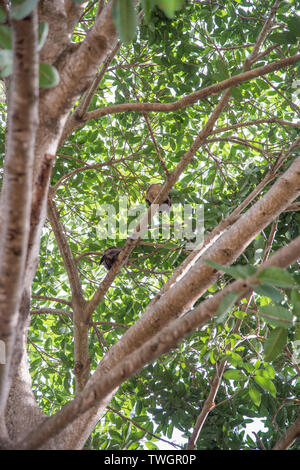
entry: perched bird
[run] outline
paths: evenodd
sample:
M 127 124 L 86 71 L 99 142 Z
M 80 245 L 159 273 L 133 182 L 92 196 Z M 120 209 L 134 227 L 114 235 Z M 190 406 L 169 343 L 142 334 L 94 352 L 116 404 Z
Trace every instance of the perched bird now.
M 110 270 L 112 266 L 116 261 L 120 252 L 121 252 L 121 248 L 120 247 L 112 246 L 114 247 L 109 247 L 109 248 L 105 250 L 99 264 L 103 264 L 104 266 L 107 270 Z
M 161 190 L 163 185 L 159 184 L 151 184 L 146 193 L 146 203 L 150 206 L 153 202 Z M 169 211 L 170 208 L 172 204 L 171 198 L 169 194 L 168 194 L 167 198 L 159 207 L 159 212 L 168 211 Z

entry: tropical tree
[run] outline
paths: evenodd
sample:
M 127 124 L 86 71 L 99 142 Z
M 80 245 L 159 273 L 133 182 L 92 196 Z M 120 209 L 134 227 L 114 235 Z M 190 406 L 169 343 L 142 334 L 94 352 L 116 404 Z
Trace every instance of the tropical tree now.
M 94 449 L 156 449 L 166 440 L 174 449 L 295 449 L 300 431 L 299 403 L 300 281 L 300 223 L 299 88 L 298 84 L 300 20 L 297 14 L 298 1 L 233 0 L 225 1 L 144 0 L 140 1 L 2 0 L 0 14 L 0 64 L 3 83 L 1 110 L 1 147 L 4 161 L 2 176 L 0 246 L 0 359 L 1 447 L 24 449 L 79 449 L 86 445 Z M 107 272 L 102 262 L 105 250 L 115 245 L 121 249 Z M 153 204 L 143 211 L 146 191 L 153 182 L 161 185 Z M 247 425 L 259 417 L 265 428 L 254 435 L 247 434 Z M 168 212 L 158 210 L 169 194 L 173 205 Z

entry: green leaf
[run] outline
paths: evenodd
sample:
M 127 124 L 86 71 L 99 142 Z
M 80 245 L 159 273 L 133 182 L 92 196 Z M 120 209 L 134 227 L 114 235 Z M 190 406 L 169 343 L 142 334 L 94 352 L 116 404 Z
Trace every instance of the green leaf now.
M 216 70 L 217 80 L 220 81 L 224 80 L 229 77 L 228 67 L 226 66 L 221 58 L 217 58 L 215 66 L 216 66 Z
M 7 49 L 11 50 L 12 48 L 12 31 L 10 27 L 5 25 L 0 25 L 0 45 L 3 49 Z
M 7 18 L 7 15 L 5 10 L 1 5 L 0 7 L 0 23 L 2 23 L 6 22 Z
M 211 260 L 204 260 L 204 262 L 214 268 L 222 271 L 230 275 L 236 279 L 241 279 L 239 278 L 245 279 L 252 276 L 256 273 L 256 268 L 251 265 L 240 265 L 227 267 L 215 262 Z
M 174 424 L 175 423 L 171 422 L 168 427 L 167 432 L 167 436 L 170 440 L 172 437 L 172 436 L 174 429 Z
M 38 50 L 41 50 L 46 40 L 48 34 L 49 26 L 47 22 L 41 22 L 39 25 L 39 35 L 38 46 Z
M 255 375 L 254 378 L 254 379 L 258 385 L 259 385 L 264 389 L 270 393 L 271 393 L 271 395 L 275 397 L 276 395 L 276 389 L 272 381 L 269 379 L 265 377 L 259 375 Z
M 265 284 L 285 288 L 290 288 L 295 287 L 295 282 L 291 274 L 284 269 L 274 266 L 265 268 L 260 271 L 256 277 L 262 284 Z
M 261 296 L 269 298 L 275 302 L 280 303 L 283 301 L 284 297 L 279 291 L 271 286 L 265 285 L 259 285 L 261 286 L 255 285 L 257 286 L 253 286 L 253 290 L 258 294 Z
M 11 50 L 10 50 L 4 49 L 6 50 L 0 50 L 0 70 L 1 68 L 0 76 L 3 77 L 9 76 L 12 73 L 13 69 L 13 55 Z
M 157 0 L 141 0 L 142 8 L 143 6 L 145 22 L 148 23 L 152 9 L 155 7 L 156 1 Z
M 235 369 L 229 369 L 223 373 L 224 377 L 224 378 L 228 380 L 241 380 L 245 381 L 247 378 L 243 372 L 239 370 Z
M 243 319 L 247 314 L 246 312 L 239 310 L 234 312 L 234 316 L 239 319 Z
M 175 12 L 181 8 L 184 0 L 157 0 L 157 4 L 159 7 L 165 14 L 167 16 L 172 19 L 175 15 Z
M 263 374 L 267 374 L 267 378 L 268 377 L 272 379 L 276 378 L 275 377 L 275 372 L 273 367 L 269 364 L 268 363 L 265 367 L 264 371 L 263 369 Z
M 226 357 L 227 361 L 231 363 L 231 364 L 236 366 L 239 365 L 244 365 L 244 362 L 242 357 L 238 354 L 232 351 L 227 351 L 226 353 Z M 232 345 L 233 347 L 233 344 Z
M 0 68 L 9 64 L 12 63 L 13 59 L 13 55 L 11 50 L 4 49 L 6 50 L 0 50 Z
M 270 305 L 261 306 L 258 310 L 260 315 L 264 317 L 266 323 L 276 326 L 279 326 L 285 328 L 289 328 L 292 324 L 293 317 L 293 313 L 289 310 L 281 306 L 275 305 L 270 304 Z
M 209 356 L 211 364 L 215 364 L 216 362 L 216 358 L 215 351 L 211 350 L 209 354 Z
M 127 43 L 133 40 L 135 36 L 136 32 L 137 24 L 137 15 L 136 10 L 134 6 L 133 0 L 114 0 L 113 5 L 113 20 L 119 36 L 122 42 Z
M 159 450 L 157 446 L 152 442 L 148 441 L 150 442 L 145 442 L 146 447 L 150 450 Z
M 297 42 L 297 38 L 296 37 L 292 32 L 288 31 L 288 32 L 277 33 L 273 33 L 273 34 L 269 36 L 269 38 L 272 42 L 277 43 L 283 45 L 294 44 Z
M 24 18 L 30 14 L 36 6 L 39 0 L 12 0 L 11 17 L 12 18 L 18 20 L 20 20 Z
M 254 385 L 250 385 L 249 388 L 249 395 L 251 399 L 256 406 L 259 406 L 261 402 L 261 394 L 258 389 Z
M 216 313 L 217 319 L 217 323 L 223 323 L 225 320 L 227 316 L 228 311 L 233 307 L 236 301 L 239 296 L 239 293 L 235 292 L 230 292 L 224 297 L 219 305 Z
M 240 102 L 243 98 L 243 96 L 239 88 L 240 87 L 232 87 L 230 91 L 231 91 L 231 95 L 233 96 L 236 101 Z
M 296 327 L 295 334 L 295 338 L 294 336 L 295 341 L 299 341 L 300 339 L 300 327 L 298 327 L 297 329 Z
M 112 429 L 110 429 L 109 432 L 110 436 L 115 440 L 119 442 L 122 442 L 123 440 L 122 436 L 116 431 Z
M 40 63 L 39 66 L 39 77 L 40 87 L 43 88 L 51 88 L 56 86 L 59 82 L 59 76 L 58 72 L 56 68 L 50 65 L 44 63 Z
M 291 297 L 291 301 L 293 305 L 293 312 L 299 319 L 300 315 L 300 294 L 297 289 L 292 289 L 290 297 Z
M 300 18 L 299 16 L 295 16 L 291 18 L 288 18 L 287 20 L 287 24 L 290 32 L 296 37 L 300 37 Z
M 287 342 L 287 330 L 281 327 L 277 327 L 269 333 L 269 336 L 264 344 L 264 348 L 265 360 L 269 362 L 273 361 L 282 351 Z
M 243 278 L 241 279 L 246 279 L 247 277 L 251 277 L 256 274 L 256 269 L 254 266 L 250 265 L 236 265 L 238 266 L 233 266 L 235 274 L 234 276 L 236 279 Z

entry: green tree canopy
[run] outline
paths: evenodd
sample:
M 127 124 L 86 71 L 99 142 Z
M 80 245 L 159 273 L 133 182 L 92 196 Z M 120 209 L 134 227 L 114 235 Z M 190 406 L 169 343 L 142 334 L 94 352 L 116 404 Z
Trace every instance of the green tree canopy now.
M 300 18 L 298 1 L 231 0 L 221 1 L 149 2 L 144 0 L 135 10 L 134 2 L 115 2 L 114 23 L 118 31 L 101 32 L 112 2 L 65 2 L 71 40 L 63 36 L 59 7 L 50 14 L 48 1 L 39 1 L 39 21 L 50 25 L 40 27 L 40 119 L 36 137 L 43 155 L 56 153 L 49 188 L 47 218 L 40 228 L 40 256 L 32 285 L 27 350 L 36 410 L 26 432 L 8 430 L 9 438 L 19 447 L 59 448 L 54 439 L 60 435 L 62 448 L 86 447 L 110 450 L 159 449 L 164 443 L 175 449 L 263 449 L 299 447 L 300 303 L 300 252 L 299 59 Z M 136 239 L 126 229 L 136 230 L 138 212 L 132 210 L 137 204 L 145 205 L 145 193 L 153 182 L 163 185 L 156 202 L 161 203 L 169 193 L 173 203 L 170 212 L 157 212 L 152 218 L 152 228 Z M 106 248 L 114 246 L 122 248 L 121 255 L 108 273 L 100 262 Z M 194 230 L 191 237 L 184 232 L 175 209 L 188 206 Z M 0 33 L 1 52 L 11 49 L 7 42 L 9 23 L 3 23 Z M 265 428 L 250 436 L 245 428 L 259 417 Z M 7 108 L 2 103 L 1 144 L 3 156 Z M 6 62 L 0 58 L 8 90 L 13 76 L 5 72 Z M 95 64 L 84 65 L 84 55 L 93 51 Z M 74 402 L 83 416 L 82 421 L 74 419 Z M 74 437 L 70 438 L 65 425 L 72 422 Z M 96 389 L 94 403 L 86 391 Z M 51 418 L 43 423 L 40 412 Z M 26 330 L 19 314 L 20 329 Z M 23 19 L 11 19 L 18 25 Z

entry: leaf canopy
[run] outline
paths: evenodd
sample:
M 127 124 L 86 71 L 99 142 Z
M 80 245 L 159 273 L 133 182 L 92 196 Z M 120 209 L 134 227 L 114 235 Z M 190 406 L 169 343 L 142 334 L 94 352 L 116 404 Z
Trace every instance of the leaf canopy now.
M 213 411 L 209 414 L 197 444 L 197 449 L 255 449 L 260 444 L 244 430 L 256 417 L 264 421 L 265 429 L 257 433 L 269 449 L 300 412 L 292 400 L 300 395 L 294 368 L 284 353 L 284 346 L 292 346 L 295 325 L 280 326 L 280 312 L 299 311 L 299 265 L 294 265 L 287 272 L 270 268 L 257 274 L 261 284 L 255 288 L 253 300 L 248 310 L 245 299 L 235 306 L 236 295 L 226 299 L 221 317 L 214 319 L 192 334 L 176 348 L 145 368 L 121 386 L 90 438 L 94 449 L 155 449 L 161 446 L 161 437 L 174 442 L 179 448 L 186 444 L 199 410 L 207 397 L 217 366 L 225 362 L 231 365 L 224 374 Z M 153 183 L 163 183 L 189 148 L 221 98 L 217 94 L 170 113 L 142 113 L 127 112 L 107 115 L 90 121 L 71 135 L 59 149 L 51 183 L 66 235 L 79 271 L 85 298 L 90 299 L 107 273 L 99 262 L 107 246 L 123 246 L 125 239 L 120 228 L 124 195 L 128 207 L 144 202 L 146 189 Z M 109 65 L 90 104 L 89 112 L 112 105 L 131 102 L 170 103 L 241 72 L 269 13 L 270 2 L 241 0 L 223 3 L 197 2 L 157 2 L 136 30 L 136 16 L 131 9 L 132 2 L 117 2 L 115 16 L 120 36 L 124 43 Z M 296 114 L 300 96 L 293 86 L 295 77 L 299 77 L 299 64 L 243 83 L 231 90 L 231 97 L 214 130 L 196 154 L 171 191 L 172 204 L 189 204 L 195 208 L 204 205 L 204 233 L 205 237 L 256 188 L 283 150 L 299 136 Z M 31 373 L 37 398 L 43 410 L 50 416 L 74 395 L 73 325 L 71 318 L 71 290 L 61 256 L 48 221 L 42 234 L 40 261 L 33 286 L 32 319 L 29 348 Z M 151 236 L 141 241 L 93 314 L 89 340 L 89 352 L 92 372 L 109 349 L 143 313 L 150 302 L 188 255 L 187 242 L 180 230 L 158 231 L 156 226 L 167 214 L 157 214 Z M 299 40 L 299 17 L 295 14 L 300 2 L 282 2 L 276 14 L 276 30 L 264 42 L 262 55 L 254 67 L 264 65 L 296 53 Z M 263 258 L 272 229 L 270 225 L 245 249 L 234 266 L 226 268 L 200 300 L 204 300 L 236 278 L 246 278 L 254 275 Z M 300 217 L 299 212 L 285 212 L 280 215 L 272 247 L 275 252 L 299 235 Z M 97 10 L 94 2 L 90 2 L 74 32 L 73 43 L 80 44 L 95 20 Z M 53 66 L 40 64 L 43 87 L 57 83 L 59 78 Z M 101 235 L 108 221 L 99 210 L 104 207 L 112 211 L 118 222 L 109 239 Z M 28 0 L 14 9 L 14 18 L 22 18 L 36 2 Z M 0 46 L 9 49 L 10 37 L 5 26 L 0 26 Z M 11 56 L 3 50 L 0 58 L 0 67 L 11 65 Z M 300 152 L 293 148 L 284 164 L 288 166 Z M 40 46 L 44 44 L 48 30 L 45 25 L 40 28 Z M 265 313 L 275 312 L 272 325 L 258 311 Z M 172 213 L 166 225 L 176 226 L 176 218 Z M 136 226 L 135 213 L 129 214 L 129 222 Z M 1 148 L 4 152 L 4 127 L 2 123 Z M 235 331 L 236 321 L 241 322 L 239 330 Z

